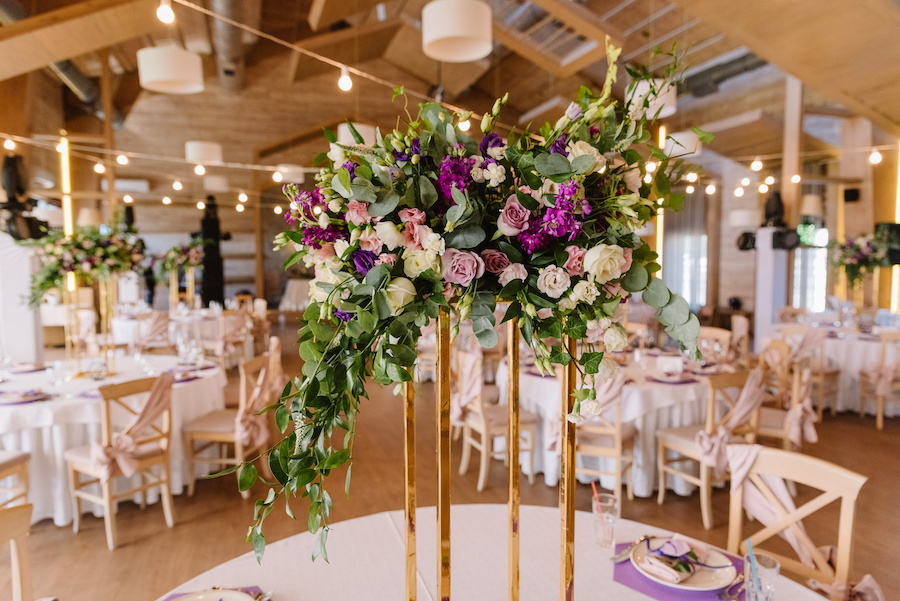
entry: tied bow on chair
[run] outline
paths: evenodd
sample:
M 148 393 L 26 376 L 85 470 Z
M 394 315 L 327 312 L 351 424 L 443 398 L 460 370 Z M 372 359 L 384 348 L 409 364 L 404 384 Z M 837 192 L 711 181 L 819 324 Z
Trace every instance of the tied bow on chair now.
M 227 328 L 220 339 L 217 344 L 216 351 L 219 356 L 227 357 L 235 351 L 235 343 L 244 339 L 245 335 L 246 317 L 246 313 L 242 310 L 227 320 Z
M 762 370 L 757 367 L 750 374 L 726 422 L 718 426 L 714 434 L 708 433 L 705 429 L 700 431 L 696 434 L 695 441 L 702 454 L 702 460 L 705 465 L 713 467 L 716 478 L 721 478 L 725 476 L 728 464 L 728 458 L 726 450 L 732 436 L 734 429 L 746 423 L 761 404 L 764 398 L 764 389 L 762 381 Z
M 240 408 L 235 418 L 235 437 L 240 444 L 249 449 L 264 446 L 268 439 L 268 431 L 265 415 L 259 415 L 260 411 L 265 408 L 265 404 L 271 389 L 268 365 L 263 365 L 258 375 L 257 381 L 246 407 Z
M 810 357 L 825 341 L 828 335 L 827 330 L 820 328 L 810 328 L 804 335 L 791 354 L 791 361 L 796 363 Z
M 815 424 L 818 420 L 817 415 L 813 408 L 811 395 L 812 389 L 812 381 L 811 370 L 808 368 L 803 371 L 800 388 L 800 401 L 794 404 L 788 411 L 785 417 L 788 427 L 788 439 L 799 448 L 804 441 L 814 443 L 818 441 Z
M 815 580 L 810 580 L 808 583 L 810 588 L 815 591 L 822 593 L 830 598 L 838 598 L 847 601 L 886 601 L 886 597 L 878 584 L 870 574 L 866 574 L 858 584 L 850 584 L 839 582 L 829 585 L 821 583 Z
M 879 365 L 875 365 L 869 368 L 865 371 L 866 375 L 875 382 L 875 388 L 877 396 L 888 396 L 891 392 L 894 379 L 898 369 L 900 369 L 900 360 L 891 364 Z
M 166 313 L 159 311 L 153 312 L 147 332 L 134 343 L 134 348 L 136 352 L 143 351 L 149 343 L 162 337 L 167 335 L 169 326 L 169 318 Z

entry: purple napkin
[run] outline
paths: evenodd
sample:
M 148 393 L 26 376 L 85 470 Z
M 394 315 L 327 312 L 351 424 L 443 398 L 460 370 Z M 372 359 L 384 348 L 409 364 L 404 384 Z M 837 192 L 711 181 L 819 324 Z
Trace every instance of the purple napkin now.
M 190 382 L 199 379 L 199 376 L 195 375 L 184 378 L 178 379 L 174 382 L 175 385 Z
M 648 379 L 654 382 L 663 384 L 676 385 L 692 383 L 696 383 L 698 381 L 693 378 L 689 378 L 678 380 L 670 380 L 660 379 L 652 376 Z
M 261 588 L 257 586 L 253 586 L 249 587 L 241 587 L 232 590 L 238 590 L 252 596 L 260 594 L 263 592 Z M 174 593 L 165 598 L 163 601 L 172 601 L 179 598 L 192 593 Z
M 648 578 L 634 567 L 630 559 L 614 565 L 614 581 L 644 594 L 653 599 L 661 601 L 693 601 L 716 600 L 719 591 L 694 591 L 682 590 L 660 584 Z M 725 553 L 735 567 L 738 573 L 743 573 L 743 560 Z M 628 547 L 630 543 L 616 544 L 615 552 L 619 552 Z M 745 595 L 742 591 L 739 596 L 737 601 L 745 601 Z

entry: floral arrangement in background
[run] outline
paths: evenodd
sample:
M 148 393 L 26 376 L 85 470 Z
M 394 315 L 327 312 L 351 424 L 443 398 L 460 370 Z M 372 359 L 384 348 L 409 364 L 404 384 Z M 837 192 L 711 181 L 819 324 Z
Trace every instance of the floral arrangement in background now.
M 37 247 L 40 253 L 41 267 L 33 276 L 29 302 L 33 307 L 39 305 L 47 292 L 53 289 L 62 289 L 67 273 L 74 273 L 79 283 L 89 285 L 96 280 L 107 281 L 112 273 L 131 271 L 141 271 L 145 253 L 144 245 L 133 228 L 120 223 L 107 232 L 93 226 L 77 228 L 71 236 L 67 236 L 61 231 L 50 231 L 43 238 L 24 240 L 21 244 Z
M 183 245 L 176 245 L 164 252 L 156 256 L 156 260 L 160 262 L 161 275 L 165 277 L 171 271 L 176 271 L 180 268 L 185 267 L 191 267 L 196 268 L 202 266 L 204 254 L 203 245 L 204 239 L 194 238 L 189 244 Z
M 524 339 L 533 348 L 537 367 L 545 372 L 574 361 L 584 381 L 613 376 L 619 365 L 600 350 L 622 350 L 627 340 L 622 322 L 622 302 L 632 293 L 641 292 L 670 336 L 695 357 L 699 323 L 684 300 L 651 275 L 659 269 L 655 254 L 634 232 L 663 208 L 678 210 L 684 198 L 671 185 L 695 168 L 652 145 L 646 110 L 658 89 L 619 106 L 611 96 L 619 50 L 608 45 L 609 69 L 605 85 L 597 97 L 584 87 L 555 125 L 545 124 L 539 134 L 510 132 L 505 138 L 493 131 L 507 97 L 498 100 L 481 121 L 482 140 L 476 142 L 457 127 L 470 114 L 457 114 L 436 103 L 422 104 L 416 117 L 367 146 L 350 124 L 358 145 L 340 145 L 329 131 L 329 164 L 317 174 L 315 190 L 305 191 L 292 184 L 283 186 L 291 205 L 284 218 L 291 227 L 276 238 L 276 245 L 296 247 L 285 267 L 302 261 L 316 269 L 299 341 L 303 373 L 288 384 L 274 414 L 283 433 L 292 421 L 296 427 L 269 451 L 268 461 L 277 482 L 258 505 L 248 537 L 260 557 L 264 548 L 263 521 L 281 495 L 309 498 L 308 528 L 318 534 L 313 557 L 324 553 L 331 499 L 324 486 L 327 474 L 351 461 L 357 413 L 369 376 L 382 385 L 411 381 L 420 330 L 445 307 L 472 323 L 474 334 L 485 348 L 498 343 L 494 313 L 498 302 L 509 303 L 503 322 L 516 317 Z M 580 388 L 569 420 L 578 422 L 600 410 L 592 385 Z M 236 467 L 240 489 L 250 489 L 259 475 L 250 462 Z M 588 340 L 588 350 L 573 358 L 559 341 L 565 336 Z M 632 146 L 643 144 L 648 158 Z M 711 136 L 696 130 L 705 142 Z
M 885 243 L 873 234 L 866 234 L 847 239 L 842 243 L 834 241 L 831 245 L 829 258 L 833 265 L 844 269 L 849 285 L 854 288 L 861 280 L 865 273 L 874 273 L 875 268 L 885 264 L 886 250 Z

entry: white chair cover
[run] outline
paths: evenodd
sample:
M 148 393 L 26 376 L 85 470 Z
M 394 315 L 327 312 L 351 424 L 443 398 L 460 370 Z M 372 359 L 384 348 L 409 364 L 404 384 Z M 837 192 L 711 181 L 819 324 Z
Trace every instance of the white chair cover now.
M 111 478 L 117 467 L 127 478 L 135 473 L 138 465 L 137 455 L 139 448 L 135 441 L 171 404 L 171 394 L 175 376 L 167 372 L 162 374 L 155 380 L 149 393 L 149 398 L 141 410 L 121 432 L 113 432 L 111 440 L 112 445 L 106 446 L 96 442 L 91 445 L 91 457 L 95 465 L 104 469 L 101 481 L 105 483 Z

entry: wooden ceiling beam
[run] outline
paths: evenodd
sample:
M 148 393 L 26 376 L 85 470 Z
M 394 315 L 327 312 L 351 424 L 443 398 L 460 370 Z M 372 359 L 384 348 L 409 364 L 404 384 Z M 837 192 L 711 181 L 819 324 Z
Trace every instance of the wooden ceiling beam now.
M 321 54 L 338 61 L 353 64 L 374 58 L 380 57 L 401 25 L 401 19 L 391 19 L 384 21 L 322 34 L 305 39 L 296 43 L 299 47 Z M 297 81 L 302 72 L 302 78 L 335 69 L 330 65 L 297 52 L 293 52 L 287 69 L 289 82 Z
M 535 51 L 532 45 L 520 35 L 515 32 L 500 26 L 495 22 L 493 26 L 493 34 L 494 38 L 507 48 L 542 69 L 558 77 L 565 77 L 569 74 L 562 69 L 559 64 L 546 55 Z
M 340 124 L 352 119 L 348 116 L 343 118 L 337 119 L 324 120 L 315 126 L 290 133 L 290 134 L 254 148 L 254 157 L 258 160 L 262 160 L 269 156 L 282 152 L 292 147 L 308 142 L 314 138 L 321 137 L 323 129 L 334 129 Z
M 622 47 L 626 38 L 625 33 L 608 23 L 603 22 L 597 15 L 581 5 L 569 0 L 531 0 L 532 3 L 539 6 L 574 30 L 587 38 L 603 43 L 608 34 L 612 43 Z
M 16 59 L 0 61 L 0 81 L 42 68 L 52 63 L 83 55 L 139 36 L 164 26 L 155 18 L 156 0 L 85 0 L 85 1 L 41 14 L 0 28 L 0 55 Z

